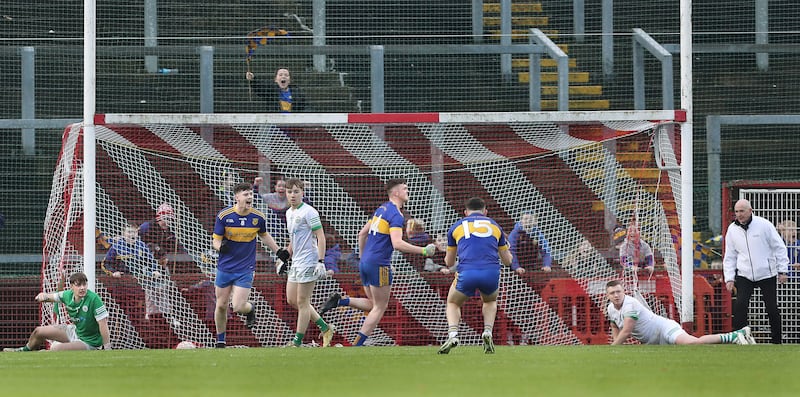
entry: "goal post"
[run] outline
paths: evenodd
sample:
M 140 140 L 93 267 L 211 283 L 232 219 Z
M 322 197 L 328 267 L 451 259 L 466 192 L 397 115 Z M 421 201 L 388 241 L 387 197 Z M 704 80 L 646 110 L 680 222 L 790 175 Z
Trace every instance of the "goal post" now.
M 209 347 L 213 341 L 213 315 L 209 316 L 216 260 L 210 249 L 214 215 L 230 202 L 230 186 L 263 177 L 260 193 L 269 193 L 277 179 L 295 177 L 308 182 L 307 192 L 340 256 L 335 262 L 340 271 L 317 285 L 312 301 L 318 307 L 331 292 L 361 294 L 357 273 L 357 232 L 374 209 L 386 199 L 382 184 L 389 178 L 405 177 L 412 195 L 405 209 L 406 218 L 421 219 L 432 242 L 463 214 L 463 201 L 475 195 L 486 199 L 490 215 L 509 233 L 524 214 L 535 214 L 537 227 L 546 241 L 517 256 L 526 274 L 503 269 L 496 336 L 498 344 L 510 340 L 544 344 L 607 343 L 604 282 L 622 276 L 614 251 L 614 230 L 635 220 L 657 257 L 658 272 L 652 277 L 642 276 L 637 285 L 655 311 L 685 323 L 693 320 L 678 317 L 684 307 L 680 252 L 681 236 L 680 211 L 691 210 L 691 203 L 681 203 L 680 126 L 684 116 L 680 111 L 617 111 L 613 112 L 355 114 L 109 114 L 95 116 L 96 167 L 87 170 L 82 163 L 82 127 L 78 124 L 66 128 L 46 221 L 43 290 L 54 291 L 62 274 L 80 270 L 102 257 L 105 243 L 119 237 L 128 224 L 157 224 L 165 204 L 172 210 L 165 229 L 177 239 L 152 249 L 164 251 L 149 267 L 160 269 L 161 277 L 135 270 L 118 279 L 98 271 L 96 288 L 111 310 L 113 340 L 121 347 L 169 347 L 185 339 Z M 370 341 L 376 345 L 423 345 L 440 343 L 446 338 L 445 299 L 452 276 L 426 270 L 442 265 L 438 256 L 428 264 L 406 254 L 393 255 L 395 278 L 389 311 Z M 283 280 L 272 272 L 273 257 L 266 248 L 259 248 L 256 278 L 252 294 L 259 320 L 254 330 L 247 330 L 239 320 L 229 320 L 229 344 L 252 346 L 281 346 L 293 336 L 295 315 L 285 302 Z M 356 334 L 365 313 L 341 308 L 325 316 L 339 327 L 338 343 L 347 344 Z M 461 332 L 463 343 L 479 343 L 482 325 L 476 303 L 467 304 Z M 82 174 L 94 173 L 96 224 L 84 226 Z M 269 229 L 280 245 L 287 241 L 282 211 L 271 210 L 258 198 L 254 204 L 268 214 Z M 83 258 L 83 227 L 96 229 L 98 258 Z M 44 306 L 44 322 L 56 321 L 52 307 Z M 550 273 L 541 269 L 546 255 L 553 262 Z

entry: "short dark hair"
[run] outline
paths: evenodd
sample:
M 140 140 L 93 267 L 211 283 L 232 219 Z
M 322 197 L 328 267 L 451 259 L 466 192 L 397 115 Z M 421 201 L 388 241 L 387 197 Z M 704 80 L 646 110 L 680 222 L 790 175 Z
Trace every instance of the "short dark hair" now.
M 606 283 L 606 289 L 620 285 L 622 285 L 622 282 L 619 280 L 612 280 Z
M 235 185 L 233 190 L 234 194 L 238 194 L 240 192 L 248 190 L 253 190 L 253 188 L 251 184 L 244 182 L 236 185 Z
M 472 197 L 465 201 L 465 207 L 467 210 L 474 211 L 481 211 L 485 209 L 486 208 L 486 204 L 485 202 L 482 198 L 478 197 Z
M 291 189 L 297 186 L 300 190 L 304 190 L 304 182 L 297 178 L 290 178 L 285 181 L 285 186 L 287 189 Z
M 83 285 L 87 283 L 88 281 L 87 276 L 82 272 L 78 272 L 73 274 L 69 277 L 69 283 L 72 285 Z
M 391 179 L 386 182 L 385 189 L 387 193 L 387 194 L 396 186 L 407 183 L 405 179 L 406 178 L 399 178 L 395 179 Z

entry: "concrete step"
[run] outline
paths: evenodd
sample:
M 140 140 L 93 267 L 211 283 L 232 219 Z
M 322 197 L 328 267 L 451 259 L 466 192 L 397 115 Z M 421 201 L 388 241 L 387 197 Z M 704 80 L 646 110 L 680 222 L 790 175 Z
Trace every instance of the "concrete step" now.
M 575 100 L 571 99 L 569 102 L 569 110 L 606 110 L 610 109 L 610 101 L 602 99 L 594 100 Z M 541 110 L 558 110 L 558 104 L 557 100 L 541 100 Z
M 512 68 L 529 69 L 530 62 L 528 58 L 512 58 Z M 544 54 L 540 64 L 541 67 L 552 68 L 557 68 L 557 61 L 551 58 L 544 58 Z M 577 61 L 573 58 L 568 59 L 568 64 L 569 68 L 575 68 L 577 65 Z
M 534 17 L 528 16 L 513 17 L 512 15 L 512 26 L 516 28 L 539 28 L 548 26 L 549 22 L 549 17 L 545 16 L 538 16 Z M 485 27 L 499 27 L 501 24 L 501 17 L 484 17 L 483 22 Z
M 569 86 L 569 93 L 570 97 L 574 96 L 598 96 L 602 95 L 602 86 L 596 85 L 590 86 Z M 542 86 L 542 95 L 558 95 L 558 86 Z
M 512 29 L 511 36 L 515 43 L 527 43 L 529 35 L 529 29 Z M 500 29 L 488 29 L 487 32 L 491 40 L 499 40 L 501 36 Z M 547 36 L 552 39 L 557 39 L 559 36 L 559 30 L 552 30 L 540 29 Z
M 543 10 L 541 3 L 512 3 L 511 8 L 512 13 L 541 13 Z M 501 11 L 501 7 L 500 3 L 483 3 L 483 13 L 498 13 Z
M 570 72 L 568 76 L 568 81 L 571 83 L 589 83 L 589 72 Z M 541 72 L 541 82 L 558 82 L 558 72 Z M 528 83 L 530 77 L 528 72 L 518 72 L 517 74 L 519 83 Z

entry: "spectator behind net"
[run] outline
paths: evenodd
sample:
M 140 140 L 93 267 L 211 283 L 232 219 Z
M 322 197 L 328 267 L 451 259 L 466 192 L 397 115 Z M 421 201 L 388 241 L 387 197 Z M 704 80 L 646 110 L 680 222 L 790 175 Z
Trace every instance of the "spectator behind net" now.
M 274 80 L 274 85 L 268 85 L 262 81 L 256 80 L 254 74 L 248 71 L 246 74 L 246 79 L 251 81 L 253 89 L 257 96 L 265 98 L 270 105 L 267 109 L 268 112 L 288 113 L 301 112 L 306 111 L 306 102 L 305 97 L 299 88 L 291 84 L 292 80 L 289 70 L 285 68 L 281 68 L 277 70 Z

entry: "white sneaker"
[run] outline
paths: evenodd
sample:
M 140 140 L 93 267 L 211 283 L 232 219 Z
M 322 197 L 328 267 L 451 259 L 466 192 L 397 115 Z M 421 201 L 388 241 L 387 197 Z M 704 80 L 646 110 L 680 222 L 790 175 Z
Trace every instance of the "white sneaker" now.
M 748 344 L 753 345 L 758 344 L 752 335 L 750 326 L 745 326 L 741 331 L 743 331 L 744 337 Z
M 447 339 L 445 343 L 441 346 L 437 353 L 440 354 L 448 354 L 451 349 L 456 347 L 459 343 L 459 341 L 457 337 L 452 337 Z
M 486 354 L 493 354 L 495 353 L 495 349 L 494 347 L 492 334 L 488 332 L 483 332 L 482 334 L 482 338 L 484 350 L 485 355 Z

